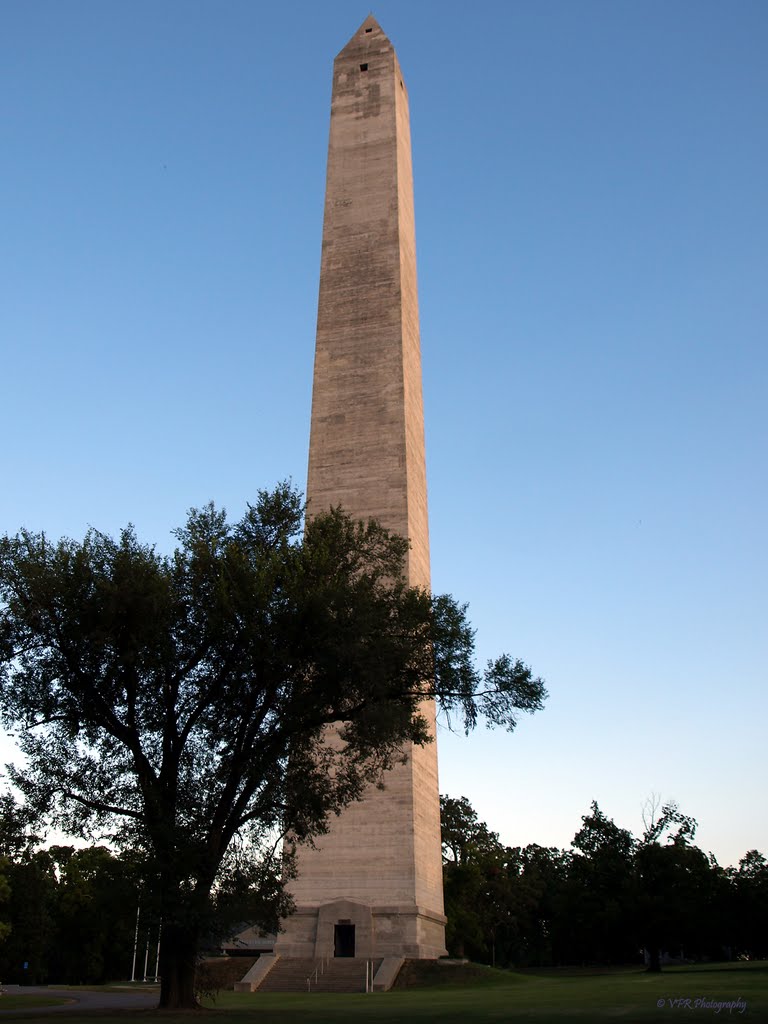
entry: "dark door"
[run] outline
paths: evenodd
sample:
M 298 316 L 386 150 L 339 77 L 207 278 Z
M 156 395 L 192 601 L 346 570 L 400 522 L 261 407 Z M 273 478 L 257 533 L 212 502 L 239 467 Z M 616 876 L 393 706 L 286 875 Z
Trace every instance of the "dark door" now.
M 334 934 L 334 957 L 355 957 L 355 926 L 351 924 L 336 924 Z

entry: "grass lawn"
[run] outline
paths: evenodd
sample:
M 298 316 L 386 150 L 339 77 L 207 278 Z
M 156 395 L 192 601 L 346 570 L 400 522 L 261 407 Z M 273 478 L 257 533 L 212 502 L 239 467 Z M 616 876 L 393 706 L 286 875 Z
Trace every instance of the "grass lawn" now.
M 682 1020 L 722 1019 L 729 1012 L 695 1005 L 696 999 L 712 1002 L 741 1000 L 747 1004 L 744 1014 L 734 1010 L 729 1016 L 768 1023 L 768 964 L 725 965 L 723 970 L 710 967 L 668 969 L 656 977 L 639 969 L 599 972 L 584 971 L 507 973 L 489 971 L 489 979 L 467 984 L 394 991 L 384 994 L 339 997 L 319 994 L 312 996 L 221 994 L 216 1004 L 221 1010 L 257 1006 L 260 1024 L 277 1024 L 286 1020 L 318 1024 L 333 1024 L 346 1021 L 373 1021 L 389 1024 L 434 1020 L 450 1024 L 477 1021 L 504 1021 L 516 1024 L 585 1024 L 592 1021 L 653 1022 L 660 1024 Z M 673 999 L 690 999 L 691 1006 L 669 1004 Z
M 370 1021 L 380 1024 L 438 1021 L 448 1024 L 501 1021 L 511 1024 L 584 1024 L 613 1021 L 623 1024 L 681 1024 L 688 1021 L 750 1020 L 768 1024 L 768 963 L 710 965 L 667 969 L 660 975 L 648 975 L 640 969 L 593 971 L 487 972 L 485 977 L 474 977 L 469 984 L 436 985 L 372 995 L 265 995 L 222 992 L 209 1012 L 200 1015 L 211 1024 L 294 1024 L 351 1024 Z M 124 1011 L 108 1016 L 101 1013 L 80 1017 L 92 1024 L 106 1024 L 107 1020 L 152 1018 L 147 1011 Z M 198 1014 L 162 1014 L 163 1024 L 186 1024 Z M 741 1011 L 696 1004 L 696 1000 L 710 1003 L 742 1001 L 747 1007 Z M 51 1017 L 35 1016 L 25 1020 L 43 1021 Z M 691 1001 L 672 1005 L 672 999 Z
M 5 1012 L 17 1009 L 24 1009 L 49 1006 L 58 1006 L 64 1004 L 66 1000 L 58 998 L 49 998 L 38 996 L 30 996 L 20 995 L 15 994 L 3 994 L 0 998 L 0 1012 Z

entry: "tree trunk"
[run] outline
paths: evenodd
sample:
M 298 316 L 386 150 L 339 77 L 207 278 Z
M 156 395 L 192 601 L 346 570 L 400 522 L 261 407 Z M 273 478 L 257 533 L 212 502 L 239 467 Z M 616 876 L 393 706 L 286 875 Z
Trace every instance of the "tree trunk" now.
M 662 969 L 661 967 L 660 950 L 656 944 L 652 944 L 648 949 L 649 957 L 649 964 L 647 970 L 652 973 L 660 973 Z
M 197 929 L 193 926 L 184 926 L 170 923 L 163 925 L 160 961 L 161 987 L 159 1009 L 200 1009 L 195 993 L 195 978 L 198 938 Z

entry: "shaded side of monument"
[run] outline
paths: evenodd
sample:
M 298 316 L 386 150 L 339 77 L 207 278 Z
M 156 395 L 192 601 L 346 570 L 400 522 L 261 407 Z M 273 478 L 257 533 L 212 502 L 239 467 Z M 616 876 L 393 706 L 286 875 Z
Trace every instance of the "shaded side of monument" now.
M 410 132 L 407 93 L 393 46 L 373 17 L 369 17 L 335 59 L 325 204 L 307 494 L 310 515 L 337 505 L 356 518 L 376 517 L 384 526 L 411 539 L 407 578 L 412 585 L 430 587 L 429 549 Z M 382 791 L 371 787 L 362 801 L 347 808 L 313 848 L 300 846 L 297 860 L 298 875 L 290 886 L 297 910 L 285 921 L 274 950 L 282 957 L 320 958 L 437 957 L 445 954 L 439 802 L 436 742 L 406 747 L 406 761 L 386 774 Z M 434 705 L 422 708 L 434 735 Z

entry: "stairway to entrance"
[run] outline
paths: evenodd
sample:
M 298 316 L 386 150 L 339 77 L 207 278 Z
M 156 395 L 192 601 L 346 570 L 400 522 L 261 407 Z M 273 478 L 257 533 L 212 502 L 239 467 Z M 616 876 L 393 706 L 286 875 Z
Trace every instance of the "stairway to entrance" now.
M 257 992 L 330 992 L 341 993 L 366 992 L 366 965 L 370 962 L 361 958 L 332 958 L 324 962 L 310 958 L 285 958 L 281 957 L 260 984 Z M 381 959 L 373 960 L 373 969 L 374 975 L 381 963 Z

